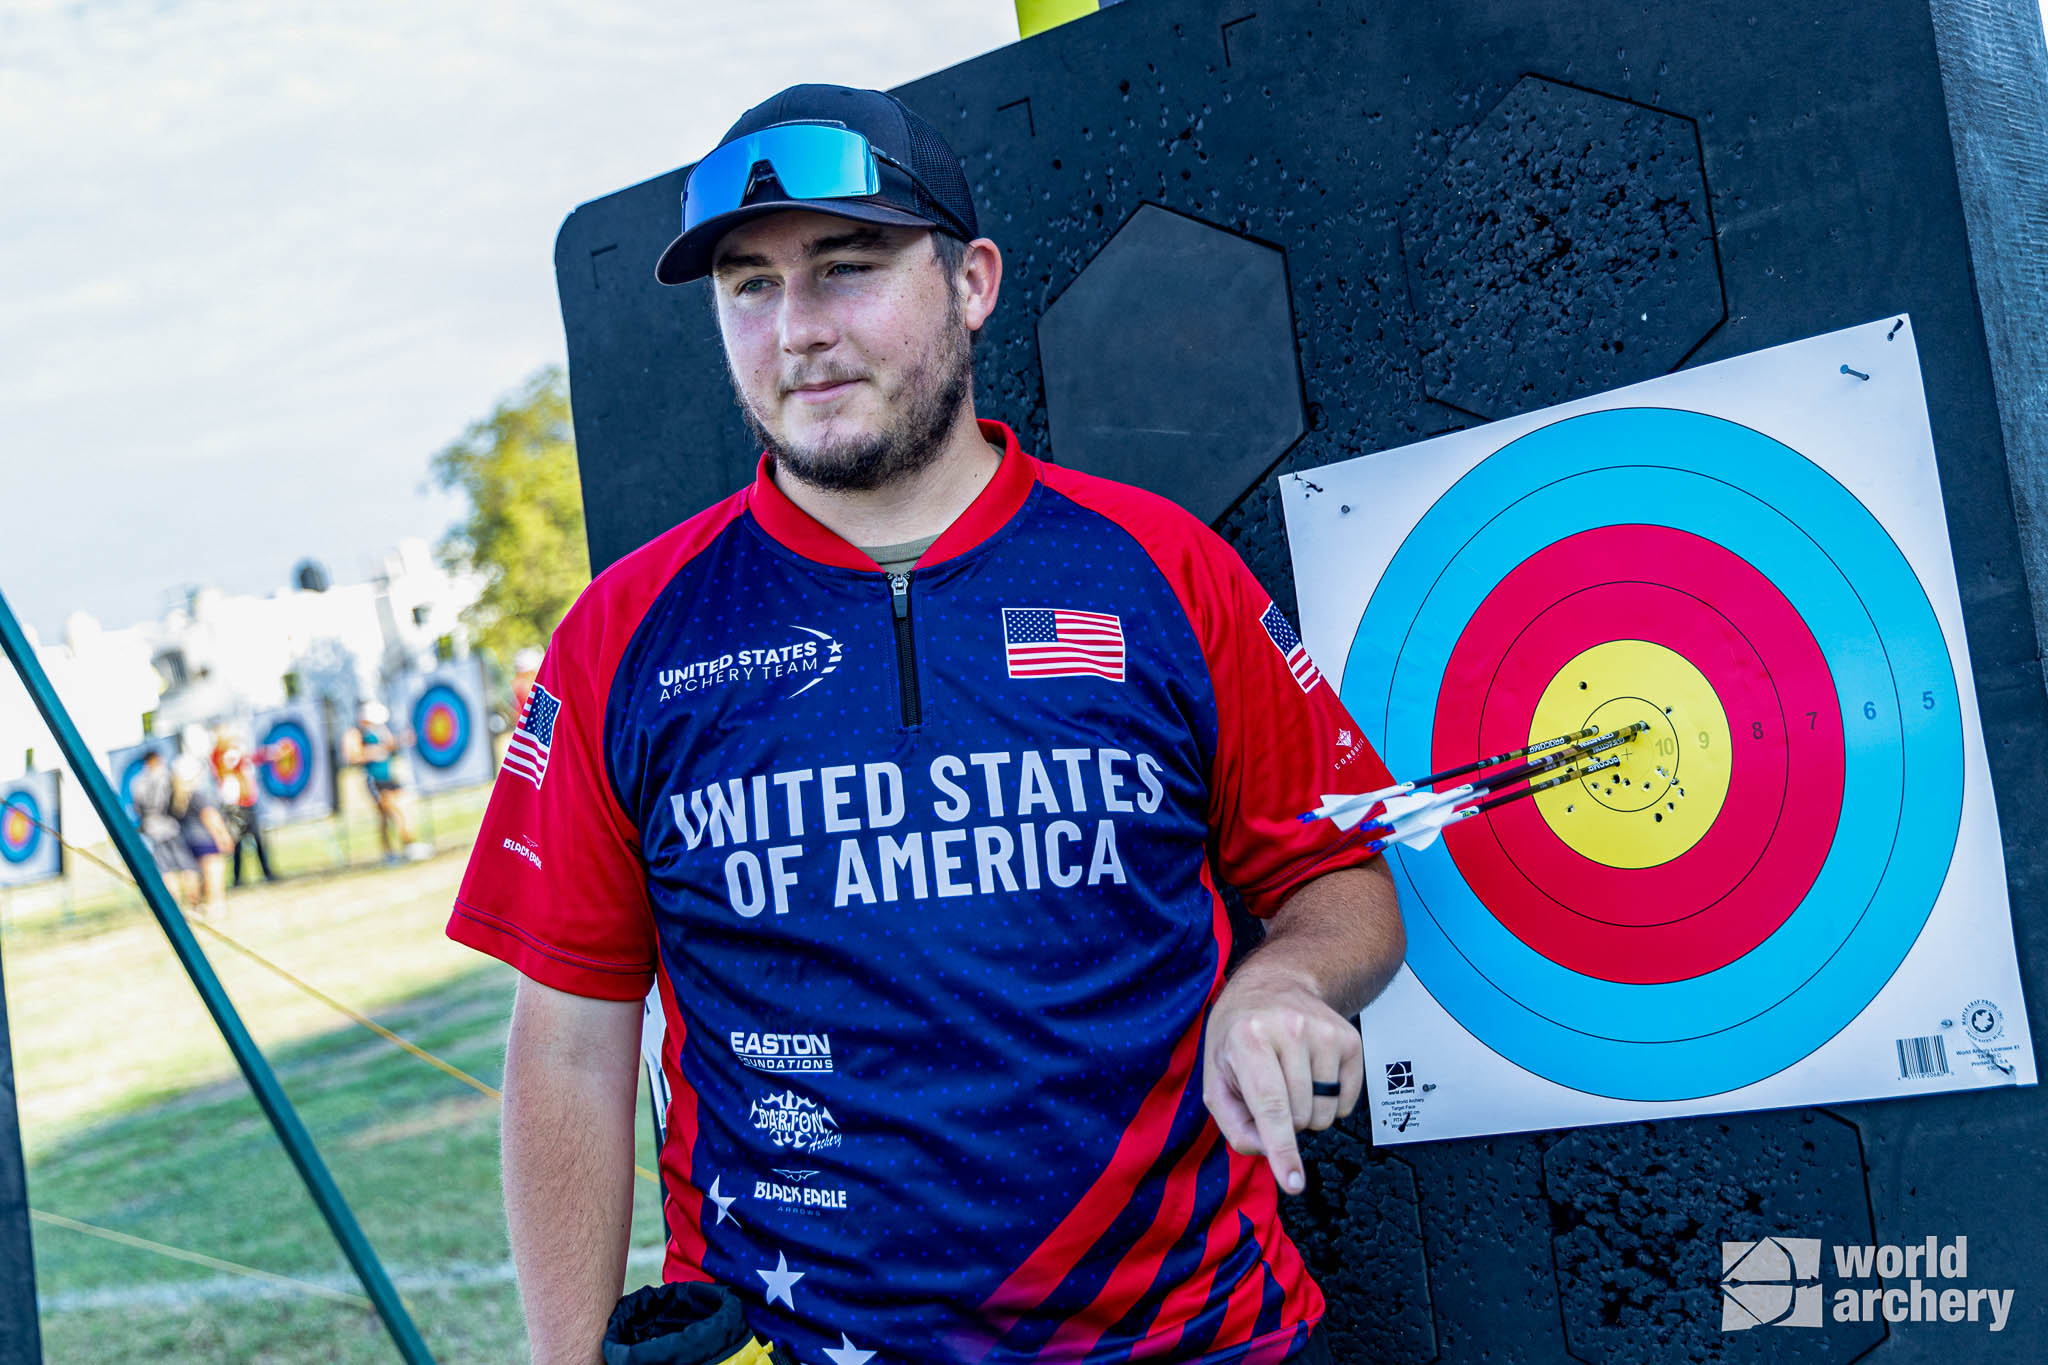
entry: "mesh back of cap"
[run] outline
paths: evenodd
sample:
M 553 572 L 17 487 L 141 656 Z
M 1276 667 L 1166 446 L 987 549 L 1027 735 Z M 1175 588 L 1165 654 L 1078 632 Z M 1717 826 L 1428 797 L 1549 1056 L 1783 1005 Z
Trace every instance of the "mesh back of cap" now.
M 979 236 L 977 217 L 963 172 L 957 159 L 941 134 L 914 112 L 905 107 L 903 111 L 910 140 L 910 167 L 931 193 L 927 195 L 922 187 L 917 191 L 920 212 L 931 212 L 936 216 L 936 206 L 928 201 L 934 198 L 972 231 L 971 235 Z

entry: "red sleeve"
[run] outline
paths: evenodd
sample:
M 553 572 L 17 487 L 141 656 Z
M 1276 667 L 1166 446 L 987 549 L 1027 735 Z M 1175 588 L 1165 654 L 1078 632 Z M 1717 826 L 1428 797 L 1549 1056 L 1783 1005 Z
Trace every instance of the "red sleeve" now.
M 636 830 L 616 802 L 606 770 L 603 742 L 605 688 L 593 679 L 578 616 L 573 611 L 550 643 L 535 691 L 502 763 L 447 931 L 451 938 L 497 957 L 539 982 L 578 995 L 628 1001 L 646 995 L 654 965 L 652 924 Z M 555 704 L 544 762 L 535 757 L 533 705 L 550 701 Z
M 1370 862 L 1366 837 L 1323 820 L 1302 823 L 1297 816 L 1317 806 L 1325 793 L 1359 793 L 1392 784 L 1387 770 L 1295 634 L 1238 554 L 1197 518 L 1154 495 L 1047 464 L 1042 475 L 1049 486 L 1115 521 L 1137 538 L 1177 592 L 1209 668 L 1219 727 L 1210 777 L 1209 819 L 1214 860 L 1220 877 L 1237 888 L 1252 913 L 1270 917 L 1300 885 L 1329 872 Z
M 652 542 L 606 571 L 579 599 L 551 640 L 525 710 L 506 750 L 447 930 L 450 938 L 498 958 L 540 983 L 581 996 L 620 1000 L 641 999 L 653 981 L 656 960 L 654 928 L 637 828 L 616 799 L 605 747 L 606 709 L 619 660 L 653 600 L 681 568 L 745 508 L 738 494 Z
M 1390 785 L 1392 777 L 1286 620 L 1233 549 L 1214 538 L 1211 550 L 1212 598 L 1206 619 L 1195 618 L 1217 697 L 1218 734 L 1211 789 L 1211 822 L 1219 874 L 1237 888 L 1253 914 L 1270 917 L 1305 881 L 1371 860 L 1359 831 L 1345 832 L 1328 820 L 1302 821 L 1297 817 L 1321 803 L 1324 794 L 1363 792 Z

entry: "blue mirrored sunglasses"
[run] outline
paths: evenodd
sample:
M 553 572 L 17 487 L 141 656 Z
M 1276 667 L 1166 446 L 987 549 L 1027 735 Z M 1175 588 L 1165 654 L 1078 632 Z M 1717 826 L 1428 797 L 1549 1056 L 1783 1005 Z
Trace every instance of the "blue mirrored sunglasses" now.
M 683 201 L 683 230 L 687 233 L 705 221 L 741 207 L 755 182 L 755 168 L 765 161 L 785 193 L 792 199 L 824 199 L 874 196 L 881 190 L 877 162 L 886 163 L 911 179 L 963 239 L 973 236 L 908 167 L 873 148 L 865 136 L 842 125 L 812 122 L 778 124 L 742 135 L 716 148 L 700 160 L 687 179 Z

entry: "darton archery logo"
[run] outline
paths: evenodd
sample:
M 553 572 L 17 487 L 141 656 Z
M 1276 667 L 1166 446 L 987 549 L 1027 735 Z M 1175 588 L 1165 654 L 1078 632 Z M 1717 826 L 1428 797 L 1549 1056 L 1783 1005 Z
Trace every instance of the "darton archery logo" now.
M 802 1152 L 820 1151 L 840 1145 L 842 1138 L 837 1122 L 826 1106 L 791 1091 L 772 1092 L 752 1103 L 750 1117 L 756 1130 L 767 1136 L 776 1146 Z
M 837 670 L 845 648 L 828 633 L 805 626 L 791 626 L 783 634 L 749 642 L 747 646 L 663 669 L 659 671 L 660 703 L 727 689 L 773 689 L 772 695 L 790 697 L 803 694 Z
M 832 1072 L 834 1067 L 829 1033 L 768 1033 L 733 1031 L 728 1036 L 733 1055 L 743 1065 L 759 1071 L 778 1073 L 811 1072 Z

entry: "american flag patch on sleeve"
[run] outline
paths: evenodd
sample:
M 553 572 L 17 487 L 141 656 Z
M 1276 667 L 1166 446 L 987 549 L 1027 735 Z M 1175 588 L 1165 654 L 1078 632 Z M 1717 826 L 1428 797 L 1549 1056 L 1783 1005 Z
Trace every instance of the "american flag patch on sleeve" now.
M 538 791 L 544 780 L 551 748 L 553 730 L 561 708 L 561 702 L 536 683 L 531 690 L 525 710 L 514 732 L 503 759 L 504 770 L 530 781 Z
M 1274 603 L 1270 601 L 1259 620 L 1266 634 L 1285 659 L 1289 669 L 1301 690 L 1307 694 L 1322 680 L 1322 676 L 1290 622 Z

